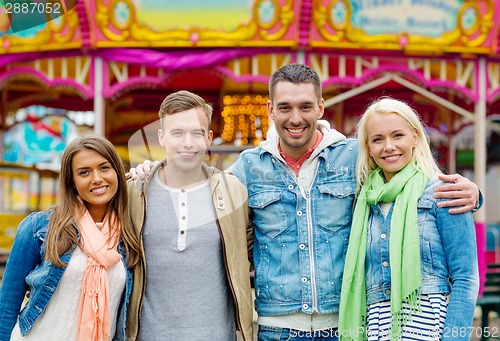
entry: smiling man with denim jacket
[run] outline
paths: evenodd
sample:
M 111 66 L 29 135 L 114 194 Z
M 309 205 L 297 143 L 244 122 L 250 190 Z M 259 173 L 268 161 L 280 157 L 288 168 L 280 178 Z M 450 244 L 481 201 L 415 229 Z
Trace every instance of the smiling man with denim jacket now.
M 268 109 L 271 118 L 275 124 L 268 132 L 267 139 L 259 147 L 243 152 L 230 171 L 247 186 L 254 225 L 254 250 L 256 309 L 259 316 L 259 341 L 280 340 L 284 337 L 289 340 L 337 340 L 336 332 L 343 270 L 352 217 L 352 208 L 355 196 L 355 171 L 358 145 L 356 140 L 348 139 L 330 127 L 327 122 L 319 121 L 324 112 L 324 101 L 321 96 L 321 85 L 318 75 L 309 67 L 298 63 L 281 67 L 272 76 L 269 84 L 270 98 Z M 475 207 L 479 194 L 476 186 L 468 180 L 457 175 L 443 176 L 442 180 L 456 182 L 444 190 L 458 190 L 463 207 L 453 212 L 466 211 Z M 458 206 L 452 201 L 447 201 L 444 206 Z M 448 192 L 442 192 L 440 196 L 446 196 Z

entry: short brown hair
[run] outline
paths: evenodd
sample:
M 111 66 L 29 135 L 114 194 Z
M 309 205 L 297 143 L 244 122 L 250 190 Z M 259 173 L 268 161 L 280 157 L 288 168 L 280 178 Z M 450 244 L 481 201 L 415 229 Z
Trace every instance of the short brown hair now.
M 169 95 L 164 99 L 160 107 L 159 113 L 160 123 L 163 129 L 163 118 L 168 115 L 172 115 L 181 112 L 195 108 L 201 108 L 205 113 L 207 117 L 209 128 L 211 124 L 212 114 L 213 109 L 211 105 L 207 103 L 203 98 L 191 92 L 184 90 L 179 91 Z
M 269 94 L 271 102 L 273 102 L 274 96 L 274 92 L 276 84 L 280 82 L 288 82 L 296 84 L 305 83 L 309 83 L 313 84 L 315 92 L 318 98 L 318 101 L 320 101 L 322 97 L 322 87 L 321 82 L 317 73 L 310 67 L 306 65 L 302 64 L 289 64 L 281 67 L 273 73 L 270 79 L 269 84 Z

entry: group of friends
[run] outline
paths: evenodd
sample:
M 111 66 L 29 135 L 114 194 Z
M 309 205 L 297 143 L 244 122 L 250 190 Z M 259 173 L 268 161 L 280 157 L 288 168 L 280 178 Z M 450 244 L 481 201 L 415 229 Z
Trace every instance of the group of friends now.
M 166 159 L 130 170 L 133 179 L 126 179 L 124 166 L 112 144 L 101 136 L 82 136 L 68 145 L 62 157 L 58 205 L 48 210 L 30 214 L 19 225 L 0 288 L 0 340 L 72 340 L 79 341 L 138 340 L 213 341 L 253 340 L 252 320 L 254 306 L 258 316 L 258 340 L 468 340 L 479 287 L 475 231 L 472 212 L 483 204 L 477 185 L 457 174 L 443 175 L 433 157 L 419 114 L 402 101 L 388 97 L 377 99 L 367 107 L 358 124 L 357 140 L 347 138 L 321 119 L 324 113 L 321 83 L 316 72 L 304 64 L 289 64 L 274 71 L 269 83 L 268 113 L 274 124 L 259 147 L 243 151 L 231 168 L 223 172 L 204 164 L 205 153 L 212 141 L 211 121 L 212 107 L 197 95 L 184 90 L 167 95 L 160 108 L 159 142 L 166 150 Z M 249 271 L 254 270 L 255 301 L 253 302 Z

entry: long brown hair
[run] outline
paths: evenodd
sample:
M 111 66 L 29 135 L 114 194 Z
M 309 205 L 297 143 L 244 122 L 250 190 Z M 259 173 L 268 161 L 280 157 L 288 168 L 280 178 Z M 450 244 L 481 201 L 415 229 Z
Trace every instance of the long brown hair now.
M 114 146 L 107 139 L 94 135 L 87 135 L 76 139 L 69 144 L 62 155 L 61 168 L 59 179 L 59 202 L 54 208 L 49 224 L 46 241 L 46 259 L 50 261 L 55 265 L 61 267 L 67 265 L 60 260 L 60 256 L 77 245 L 78 241 L 75 212 L 82 210 L 82 205 L 78 199 L 73 177 L 72 162 L 75 155 L 82 150 L 93 150 L 97 152 L 110 162 L 112 167 L 117 172 L 118 186 L 117 192 L 109 203 L 108 213 L 112 213 L 119 224 L 110 223 L 110 229 L 121 227 L 119 233 L 123 241 L 129 266 L 133 267 L 139 260 L 141 256 L 140 244 L 132 226 L 128 209 L 128 197 L 124 166 Z

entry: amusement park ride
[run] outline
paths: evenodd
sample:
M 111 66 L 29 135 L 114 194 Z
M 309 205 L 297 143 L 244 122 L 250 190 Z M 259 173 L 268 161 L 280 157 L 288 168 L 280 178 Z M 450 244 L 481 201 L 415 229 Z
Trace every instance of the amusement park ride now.
M 58 172 L 51 170 L 46 170 L 15 164 L 0 163 L 0 191 L 2 194 L 0 197 L 0 264 L 5 263 L 14 239 L 15 233 L 18 225 L 27 214 L 55 204 L 57 190 Z

